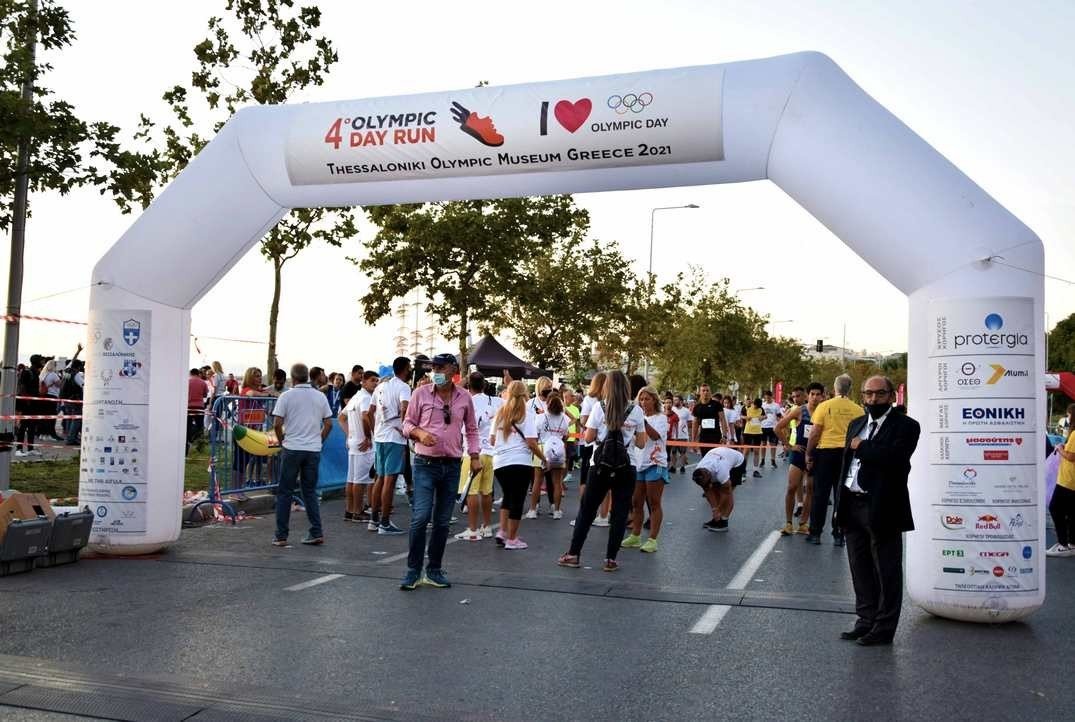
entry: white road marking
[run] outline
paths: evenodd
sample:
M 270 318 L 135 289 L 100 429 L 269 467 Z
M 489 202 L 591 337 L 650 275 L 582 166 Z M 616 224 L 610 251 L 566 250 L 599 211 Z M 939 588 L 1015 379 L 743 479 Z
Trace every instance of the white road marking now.
M 705 613 L 701 616 L 690 630 L 691 634 L 703 634 L 707 635 L 712 633 L 720 623 L 731 607 L 727 605 L 711 605 L 707 609 Z
M 728 590 L 744 590 L 756 573 L 781 536 L 779 531 L 773 531 L 765 538 L 740 569 L 727 586 Z M 691 634 L 711 634 L 717 627 L 731 608 L 729 605 L 710 605 L 690 630 Z
M 779 531 L 773 531 L 767 536 L 741 568 L 726 588 L 730 590 L 740 590 L 745 589 L 781 536 Z
M 344 576 L 343 574 L 330 574 L 285 588 L 285 591 L 299 591 L 322 584 L 333 581 Z

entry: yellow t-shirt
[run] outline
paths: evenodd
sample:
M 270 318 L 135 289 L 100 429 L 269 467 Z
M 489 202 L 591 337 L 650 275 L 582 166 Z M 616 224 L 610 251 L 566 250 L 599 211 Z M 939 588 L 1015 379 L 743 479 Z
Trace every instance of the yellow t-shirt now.
M 568 428 L 569 442 L 576 442 L 577 430 L 576 422 L 579 421 L 580 411 L 575 405 L 569 405 L 565 407 L 565 412 L 571 420 Z
M 748 407 L 746 415 L 747 421 L 744 430 L 744 434 L 748 434 L 759 435 L 763 433 L 760 421 L 764 414 L 764 409 L 758 408 L 752 406 Z
M 1061 458 L 1057 478 L 1057 484 L 1075 492 L 1075 462 Z M 1069 434 L 1068 439 L 1064 447 L 1065 451 L 1075 453 L 1075 431 Z
M 822 434 L 817 447 L 822 449 L 841 448 L 845 446 L 847 430 L 849 425 L 852 420 L 865 414 L 863 408 L 846 397 L 835 397 L 819 404 L 811 416 L 812 425 L 819 425 L 823 427 Z

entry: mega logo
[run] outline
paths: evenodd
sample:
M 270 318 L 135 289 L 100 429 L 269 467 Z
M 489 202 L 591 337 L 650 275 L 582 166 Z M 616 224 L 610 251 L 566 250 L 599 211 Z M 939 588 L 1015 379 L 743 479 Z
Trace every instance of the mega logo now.
M 979 516 L 975 524 L 975 529 L 983 531 L 997 531 L 1001 530 L 1003 526 L 999 518 L 992 514 L 985 514 Z
M 985 317 L 983 324 L 987 332 L 980 332 L 961 334 L 955 334 L 954 339 L 955 349 L 964 346 L 978 346 L 1013 349 L 1029 345 L 1030 341 L 1029 336 L 1024 333 L 1000 333 L 1004 323 L 1003 319 L 998 313 L 992 313 Z
M 1007 551 L 999 551 L 992 550 L 988 551 L 983 551 L 979 552 L 979 557 L 984 558 L 1006 558 L 1010 556 L 1010 553 Z
M 962 516 L 954 514 L 942 514 L 940 518 L 943 527 L 950 530 L 961 530 L 965 528 L 965 521 Z

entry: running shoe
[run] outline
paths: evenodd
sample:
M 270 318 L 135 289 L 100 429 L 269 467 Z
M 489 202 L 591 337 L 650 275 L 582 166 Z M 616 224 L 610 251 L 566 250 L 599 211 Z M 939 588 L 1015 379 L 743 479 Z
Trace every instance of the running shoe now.
M 621 548 L 626 548 L 630 549 L 635 548 L 640 548 L 642 545 L 641 537 L 633 534 L 626 536 L 621 543 Z
M 443 589 L 451 587 L 451 584 L 442 570 L 437 570 L 427 569 L 424 577 L 422 581 L 425 585 Z
M 499 547 L 505 547 L 506 541 L 502 530 L 498 530 L 496 533 L 495 538 L 496 545 Z
M 613 572 L 617 571 L 620 567 L 617 561 L 612 559 L 605 559 L 602 569 L 606 572 Z
M 468 529 L 454 536 L 457 540 L 468 541 L 479 541 L 483 538 L 479 530 Z
M 793 527 L 791 522 L 789 520 L 780 531 L 782 536 L 788 536 L 794 533 Z
M 416 589 L 420 582 L 421 578 L 421 574 L 419 570 L 408 569 L 400 584 L 400 590 L 411 591 Z
M 379 528 L 379 523 L 375 518 L 371 517 L 367 524 L 367 531 L 373 532 L 377 532 Z
M 291 546 L 286 539 L 278 539 L 274 538 L 272 541 L 272 545 L 275 547 L 281 547 L 286 548 Z
M 650 537 L 640 548 L 640 552 L 651 553 L 655 553 L 658 549 L 658 543 L 656 538 Z
M 598 527 L 606 527 L 610 526 L 609 516 L 605 516 L 603 517 L 599 516 L 593 521 L 593 526 Z
M 729 524 L 727 519 L 723 519 L 715 523 L 717 524 L 712 528 L 712 531 L 717 532 L 727 532 L 729 529 Z
M 531 509 L 522 517 L 525 519 L 536 519 L 539 517 L 535 509 Z
M 324 537 L 320 536 L 314 537 L 308 534 L 301 540 L 301 544 L 308 545 L 324 545 Z
M 777 468 L 777 463 L 775 459 L 771 459 L 771 464 L 772 468 Z
M 563 514 L 562 510 L 557 509 L 552 512 L 552 519 L 554 520 L 558 520 L 562 519 L 563 515 Z
M 755 478 L 760 478 L 763 476 L 761 472 L 757 469 L 756 468 L 753 472 L 752 476 Z
M 1054 544 L 1045 551 L 1045 555 L 1051 557 L 1061 557 L 1072 556 L 1075 551 L 1075 548 L 1057 543 Z
M 558 560 L 557 565 L 570 568 L 580 568 L 580 561 L 578 556 L 565 553 Z
M 390 521 L 386 524 L 381 524 L 377 530 L 378 535 L 389 535 L 396 536 L 405 534 L 406 532 L 395 525 L 393 522 Z
M 21 450 L 17 449 L 14 453 L 15 457 L 18 458 L 23 458 L 27 456 L 27 453 Z
M 478 531 L 482 538 L 489 538 L 493 537 L 493 533 L 492 529 L 488 526 L 482 526 L 479 527 Z
M 717 520 L 711 520 L 703 524 L 703 528 L 707 530 L 712 531 L 716 529 L 718 525 Z
M 355 519 L 355 514 L 351 512 L 345 512 L 344 516 L 344 520 L 347 521 L 354 521 Z
M 504 546 L 505 550 L 520 550 L 528 548 L 528 544 L 520 538 L 517 538 L 513 540 L 506 540 Z

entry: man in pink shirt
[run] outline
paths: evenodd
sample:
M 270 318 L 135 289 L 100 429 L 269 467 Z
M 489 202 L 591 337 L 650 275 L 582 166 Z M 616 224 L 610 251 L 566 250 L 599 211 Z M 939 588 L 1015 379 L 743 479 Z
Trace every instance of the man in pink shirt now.
M 188 381 L 187 428 L 187 449 L 188 453 L 196 441 L 200 438 L 203 426 L 203 419 L 206 398 L 210 393 L 210 388 L 206 381 L 201 378 L 201 373 L 199 369 L 191 369 Z
M 409 538 L 408 570 L 401 583 L 401 590 L 413 590 L 421 583 L 438 588 L 447 588 L 451 586 L 442 569 L 442 560 L 449 532 L 449 526 L 459 480 L 462 452 L 462 436 L 466 434 L 472 474 L 481 469 L 477 423 L 470 395 L 451 379 L 459 367 L 453 354 L 439 354 L 432 359 L 432 383 L 424 384 L 414 391 L 407 408 L 402 430 L 404 437 L 415 441 L 415 453 L 412 464 L 414 491 Z M 428 562 L 422 575 L 423 562 L 426 555 L 426 528 L 432 517 L 434 524 L 428 547 Z

